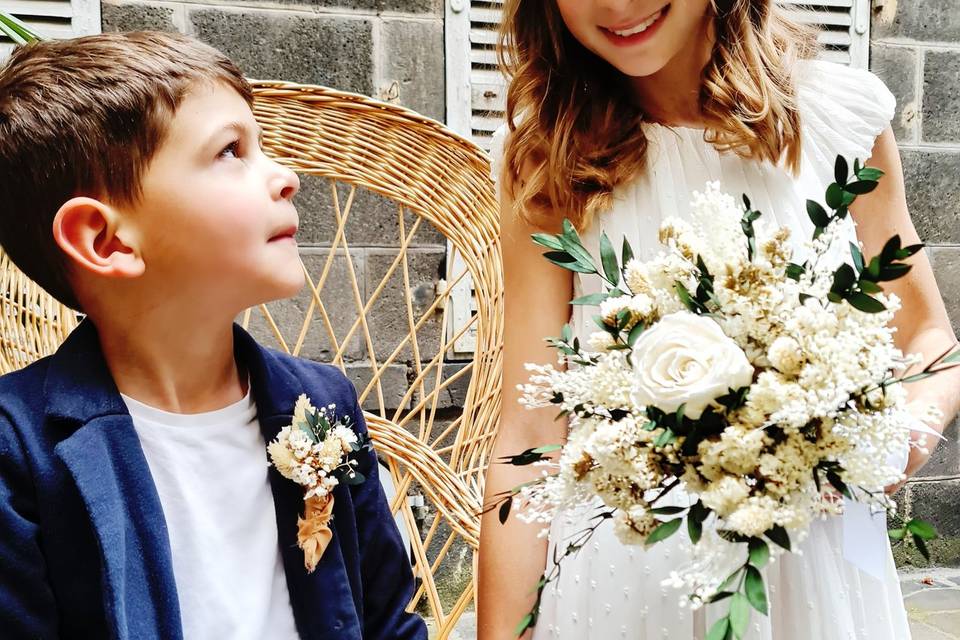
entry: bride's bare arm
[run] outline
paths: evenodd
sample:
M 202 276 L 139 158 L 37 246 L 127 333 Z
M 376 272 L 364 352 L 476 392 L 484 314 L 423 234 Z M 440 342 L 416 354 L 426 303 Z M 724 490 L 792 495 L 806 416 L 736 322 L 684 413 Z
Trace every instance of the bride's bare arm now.
M 556 352 L 545 344 L 545 337 L 559 336 L 561 327 L 569 319 L 572 294 L 572 274 L 549 263 L 542 256 L 542 250 L 531 241 L 530 235 L 539 231 L 558 232 L 560 224 L 556 229 L 537 229 L 512 214 L 512 202 L 508 194 L 501 200 L 501 236 L 505 282 L 505 303 L 502 418 L 499 437 L 494 449 L 493 460 L 546 444 L 561 444 L 565 438 L 567 422 L 554 420 L 557 411 L 551 409 L 528 410 L 519 405 L 516 386 L 526 380 L 524 362 L 556 363 Z M 513 511 L 505 524 L 501 524 L 495 509 L 484 516 L 481 526 L 478 578 L 478 640 L 504 640 L 515 637 L 516 624 L 529 612 L 535 597 L 534 587 L 545 569 L 547 542 L 537 536 L 541 526 L 520 522 Z M 493 503 L 496 495 L 529 480 L 540 472 L 534 467 L 519 467 L 493 463 L 486 474 L 486 503 Z
M 896 294 L 902 300 L 902 308 L 893 319 L 897 329 L 895 339 L 898 347 L 905 353 L 921 353 L 925 362 L 907 373 L 915 373 L 956 345 L 957 341 L 937 286 L 927 252 L 917 253 L 909 262 L 914 266 L 907 276 L 884 285 L 886 291 Z M 894 235 L 900 235 L 903 246 L 920 242 L 907 209 L 902 169 L 898 149 L 892 132 L 889 128 L 878 139 L 868 164 L 886 172 L 875 192 L 856 202 L 851 212 L 858 225 L 858 235 L 864 246 L 867 258 L 879 254 L 885 242 Z M 953 420 L 960 408 L 960 366 L 907 386 L 910 401 L 937 405 L 944 414 L 944 420 L 938 425 L 930 425 L 940 432 Z M 912 449 L 906 472 L 909 478 L 927 462 L 929 455 L 918 449 Z M 931 451 L 937 444 L 931 435 L 926 441 Z

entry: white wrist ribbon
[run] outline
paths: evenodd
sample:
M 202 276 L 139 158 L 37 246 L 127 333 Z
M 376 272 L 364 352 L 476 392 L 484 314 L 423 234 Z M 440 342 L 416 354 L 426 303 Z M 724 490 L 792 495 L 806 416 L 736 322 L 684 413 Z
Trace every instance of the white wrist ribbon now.
M 879 580 L 884 580 L 887 572 L 888 539 L 886 515 L 885 511 L 873 512 L 870 505 L 844 498 L 844 503 L 842 539 L 843 537 L 843 555 L 846 560 L 865 573 Z M 903 450 L 899 455 L 891 455 L 887 462 L 904 472 L 906 468 L 909 454 L 909 447 L 905 442 Z M 946 438 L 918 418 L 911 427 L 911 431 L 934 435 L 941 440 Z

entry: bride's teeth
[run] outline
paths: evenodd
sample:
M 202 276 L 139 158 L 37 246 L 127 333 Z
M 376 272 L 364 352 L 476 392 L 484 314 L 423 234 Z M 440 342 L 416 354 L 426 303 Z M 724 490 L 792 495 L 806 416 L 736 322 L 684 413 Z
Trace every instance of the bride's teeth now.
M 633 28 L 629 30 L 621 31 L 611 31 L 615 34 L 622 37 L 626 37 L 640 33 L 647 29 L 659 19 L 663 11 L 661 10 L 647 20 Z

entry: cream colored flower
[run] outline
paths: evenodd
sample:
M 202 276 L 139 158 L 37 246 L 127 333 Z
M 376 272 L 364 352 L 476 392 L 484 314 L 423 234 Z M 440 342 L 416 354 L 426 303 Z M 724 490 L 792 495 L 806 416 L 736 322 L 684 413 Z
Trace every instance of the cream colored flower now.
M 588 340 L 588 345 L 591 350 L 601 352 L 606 351 L 615 344 L 615 340 L 609 332 L 603 331 L 592 332 Z
M 295 405 L 293 421 L 293 425 L 297 425 L 301 422 L 306 422 L 306 413 L 309 411 L 316 411 L 305 394 L 301 394 L 298 398 Z
M 619 511 L 614 519 L 614 532 L 620 542 L 625 545 L 633 545 L 644 544 L 647 538 L 658 525 L 659 523 L 651 513 L 643 506 L 637 505 L 626 511 Z
M 271 442 L 268 446 L 268 452 L 272 462 L 282 476 L 291 480 L 295 480 L 293 472 L 294 468 L 298 463 L 292 452 L 288 446 L 285 439 L 278 439 Z
M 654 406 L 669 413 L 686 404 L 685 414 L 696 420 L 712 402 L 732 389 L 749 386 L 753 376 L 753 368 L 738 345 L 726 336 L 714 320 L 685 311 L 667 315 L 642 335 L 634 346 L 632 359 L 635 376 L 632 398 L 638 406 Z
M 767 356 L 772 366 L 782 373 L 790 375 L 799 373 L 804 361 L 804 357 L 800 345 L 794 338 L 787 336 L 780 336 L 770 346 L 767 353 Z

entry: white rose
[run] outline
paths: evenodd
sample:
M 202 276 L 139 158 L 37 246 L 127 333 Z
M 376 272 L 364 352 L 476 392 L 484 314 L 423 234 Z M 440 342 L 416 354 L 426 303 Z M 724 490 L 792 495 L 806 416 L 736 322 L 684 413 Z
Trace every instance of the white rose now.
M 632 398 L 637 405 L 654 406 L 669 413 L 685 404 L 685 415 L 697 420 L 710 403 L 731 390 L 751 385 L 754 370 L 742 349 L 724 333 L 714 320 L 685 311 L 680 311 L 666 316 L 640 336 L 633 349 L 632 361 L 635 374 Z

